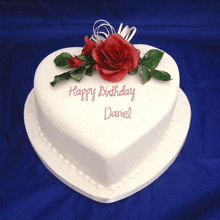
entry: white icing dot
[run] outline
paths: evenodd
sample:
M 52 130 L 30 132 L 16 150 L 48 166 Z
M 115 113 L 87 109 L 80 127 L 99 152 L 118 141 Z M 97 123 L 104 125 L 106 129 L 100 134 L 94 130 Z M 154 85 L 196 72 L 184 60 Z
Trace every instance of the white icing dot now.
M 140 170 L 142 169 L 138 168 L 133 172 L 136 173 L 140 173 L 142 171 Z
M 37 126 L 37 130 L 40 131 L 41 130 L 40 126 Z
M 58 151 L 54 148 L 52 148 L 52 152 L 57 153 Z
M 120 181 L 117 185 L 117 187 L 122 187 L 123 185 L 122 181 L 121 183 Z
M 163 140 L 161 143 L 161 145 L 165 145 L 166 141 Z
M 40 132 L 40 135 L 43 139 L 44 135 L 43 132 Z
M 169 137 L 165 137 L 164 139 L 165 141 L 169 141 Z
M 52 146 L 50 142 L 47 142 L 47 145 L 50 149 Z
M 45 142 L 47 141 L 47 140 L 45 136 L 43 138 L 44 143 Z
M 175 129 L 174 128 L 175 123 L 171 122 L 169 129 L 171 130 Z
M 71 163 L 70 167 L 73 169 L 75 169 L 76 168 L 73 163 L 72 165 Z
M 172 122 L 176 122 L 175 121 L 177 118 L 178 117 L 174 116 L 173 115 Z
M 173 130 L 175 129 L 175 123 L 173 122 L 171 122 L 170 129 Z
M 128 177 L 131 178 L 133 178 L 135 176 L 134 173 L 130 173 Z
M 81 177 L 84 173 L 80 170 L 79 169 L 78 173 Z
M 83 177 L 87 180 L 89 180 L 91 178 L 87 175 L 86 175 Z
M 169 131 L 169 133 L 173 133 L 174 132 L 174 128 L 170 128 Z
M 93 179 L 90 179 L 89 182 L 93 185 L 97 184 L 96 183 Z
M 70 161 L 66 159 L 64 161 L 66 164 L 70 164 Z
M 157 152 L 155 152 L 154 151 L 153 156 L 157 156 Z
M 158 166 L 157 165 L 153 165 L 152 168 L 153 169 L 157 169 Z
M 169 137 L 173 136 L 173 132 L 171 131 L 169 131 L 168 135 Z
M 99 184 L 97 184 L 97 188 L 99 189 L 103 189 L 105 187 L 103 185 Z
M 128 179 L 127 178 L 123 178 L 123 180 L 122 181 L 126 183 L 127 181 L 128 183 Z
M 63 159 L 64 158 L 62 154 L 60 152 L 58 155 L 60 159 Z
M 153 158 L 153 156 L 151 154 L 149 157 L 149 160 L 152 160 Z
M 147 166 L 147 162 L 143 162 L 142 164 L 143 166 Z
M 163 148 L 160 147 L 157 147 L 156 150 L 159 151 Z
M 111 185 L 109 188 L 111 190 L 113 190 L 117 187 L 115 185 Z

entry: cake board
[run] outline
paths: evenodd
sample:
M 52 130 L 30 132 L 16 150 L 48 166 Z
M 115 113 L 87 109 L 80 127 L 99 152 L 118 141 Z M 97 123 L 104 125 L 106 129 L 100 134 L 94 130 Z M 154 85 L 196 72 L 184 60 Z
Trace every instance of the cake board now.
M 53 147 L 48 141 L 41 130 L 36 113 L 34 92 L 34 88 L 30 93 L 26 101 L 24 111 L 24 118 L 26 130 L 31 143 L 35 151 L 43 163 L 51 173 L 52 173 L 60 180 L 71 188 L 85 196 L 102 203 L 111 203 L 127 197 L 139 191 L 149 185 L 167 170 L 169 166 L 173 163 L 180 151 L 185 141 L 189 128 L 191 117 L 191 111 L 189 102 L 183 91 L 179 88 L 175 110 L 166 136 L 156 148 L 156 150 L 146 157 L 146 159 L 141 163 L 139 167 L 134 170 L 118 182 L 110 186 L 104 186 L 98 183 L 76 167 Z

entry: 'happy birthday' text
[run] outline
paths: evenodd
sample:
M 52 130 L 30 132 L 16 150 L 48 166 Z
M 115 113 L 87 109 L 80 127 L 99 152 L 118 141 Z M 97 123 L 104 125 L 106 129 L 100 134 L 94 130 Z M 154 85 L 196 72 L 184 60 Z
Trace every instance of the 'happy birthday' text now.
M 108 88 L 101 85 L 98 92 L 97 95 L 99 97 L 108 97 L 125 96 L 130 95 L 131 97 L 131 101 L 134 101 L 135 97 L 135 88 L 126 88 L 125 84 L 120 90 L 118 87 L 118 85 L 110 87 L 112 88 L 110 89 L 108 89 Z M 71 95 L 75 96 L 79 96 L 81 97 L 81 101 L 87 101 L 89 100 L 89 96 L 91 96 L 91 101 L 95 101 L 96 95 L 96 88 L 85 88 L 81 89 L 77 87 L 77 85 L 73 86 L 75 87 L 70 86 L 70 90 L 68 91 L 69 95 L 69 98 Z

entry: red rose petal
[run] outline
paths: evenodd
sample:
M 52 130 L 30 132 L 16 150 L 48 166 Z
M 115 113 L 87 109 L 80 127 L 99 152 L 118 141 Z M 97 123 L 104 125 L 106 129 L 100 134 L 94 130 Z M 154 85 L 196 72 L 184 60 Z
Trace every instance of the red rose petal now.
M 103 74 L 108 74 L 106 75 L 112 74 L 120 70 L 121 69 L 112 69 L 114 68 L 110 69 L 111 68 L 107 69 L 104 69 L 106 68 L 100 65 L 101 64 L 96 63 L 94 66 L 95 69 L 98 70 L 102 71 Z
M 76 56 L 74 57 L 73 57 L 69 59 L 67 60 L 69 61 L 67 61 L 70 67 L 72 68 L 76 68 L 81 65 L 84 61 L 77 58 L 79 57 Z
M 85 38 L 85 45 L 82 51 L 82 53 L 84 56 L 87 55 L 91 55 L 92 53 L 92 51 L 95 47 L 95 43 L 96 45 L 95 41 L 89 39 L 87 35 Z
M 140 55 L 140 51 L 135 48 L 132 44 L 127 41 L 120 35 L 116 33 L 114 33 L 109 36 L 105 41 L 97 43 L 95 48 L 92 51 L 92 56 L 95 61 L 96 61 L 95 68 L 95 69 L 99 71 L 102 78 L 107 80 L 116 82 L 119 81 L 124 78 L 127 73 L 131 70 L 137 67 L 139 61 Z
M 116 73 L 107 75 L 108 74 L 103 74 L 101 71 L 100 75 L 102 78 L 108 81 L 115 82 L 117 82 L 121 80 L 127 75 L 128 71 L 126 70 L 121 70 L 117 72 Z

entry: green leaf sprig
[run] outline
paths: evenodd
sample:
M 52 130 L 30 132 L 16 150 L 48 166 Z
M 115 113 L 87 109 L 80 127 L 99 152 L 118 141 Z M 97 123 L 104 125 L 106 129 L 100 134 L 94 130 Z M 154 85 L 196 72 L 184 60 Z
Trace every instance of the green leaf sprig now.
M 94 71 L 93 67 L 95 63 L 95 62 L 92 57 L 93 56 L 87 55 L 89 56 L 79 55 L 78 58 L 79 59 L 84 61 L 80 66 L 71 70 L 61 74 L 54 77 L 54 82 L 53 80 L 50 84 L 53 86 L 54 86 L 58 83 L 57 82 L 63 79 L 67 80 L 70 78 L 72 78 L 79 82 L 84 76 L 85 75 L 92 76 L 92 75 Z M 65 53 L 62 53 L 55 58 L 54 63 L 55 63 L 57 67 L 67 68 L 71 68 L 70 67 L 68 63 L 68 60 L 73 57 L 73 56 L 68 53 L 64 52 Z
M 156 70 L 155 68 L 157 67 L 163 56 L 164 52 L 161 51 L 156 49 L 152 49 L 147 52 L 143 57 L 144 58 L 140 58 L 138 66 L 134 69 L 129 72 L 130 75 L 134 75 L 138 73 L 139 73 L 143 83 L 144 84 L 150 80 L 152 76 L 153 77 L 163 81 L 167 81 L 171 80 L 171 78 L 170 74 L 164 71 Z M 91 55 L 84 56 L 82 54 L 78 56 L 77 55 L 78 59 L 85 61 L 78 67 L 70 70 L 54 77 L 54 82 L 53 80 L 50 84 L 54 87 L 56 85 L 58 81 L 65 79 L 66 80 L 72 78 L 79 82 L 85 75 L 90 76 L 92 76 L 94 72 L 94 68 L 93 67 L 96 62 L 93 59 Z M 68 53 L 64 52 L 57 56 L 54 61 L 57 67 L 68 68 L 70 68 L 68 61 L 73 56 Z
M 133 75 L 139 72 L 139 74 L 142 80 L 143 84 L 144 84 L 150 80 L 152 76 L 158 79 L 163 81 L 167 81 L 171 80 L 171 78 L 170 74 L 164 71 L 157 70 L 155 69 L 158 65 L 163 56 L 164 52 L 161 51 L 156 49 L 151 49 L 153 50 L 150 50 L 144 55 L 142 59 L 140 57 L 139 64 L 135 69 L 134 69 L 129 72 L 130 75 Z

